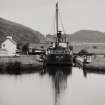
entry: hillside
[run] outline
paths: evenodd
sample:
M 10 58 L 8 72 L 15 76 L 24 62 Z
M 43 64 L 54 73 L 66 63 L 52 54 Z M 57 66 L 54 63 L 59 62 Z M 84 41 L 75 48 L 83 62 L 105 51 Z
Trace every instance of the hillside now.
M 71 40 L 71 41 L 80 42 L 89 42 L 96 43 L 100 42 L 101 43 L 105 42 L 105 33 L 103 33 L 99 31 L 85 30 L 80 30 L 80 31 L 73 33 L 75 34 L 70 35 L 71 37 L 70 36 Z
M 105 41 L 105 33 L 103 33 L 99 31 L 85 30 L 81 30 L 79 31 L 78 31 L 72 34 L 68 34 L 66 35 L 67 39 L 67 41 L 68 41 L 71 42 L 69 41 L 74 42 L 84 42 L 97 43 L 104 43 Z M 54 36 L 55 38 L 55 35 L 47 35 L 47 39 L 51 39 L 49 38 L 53 39 Z
M 13 38 L 16 42 L 24 44 L 27 43 L 38 43 L 44 39 L 44 37 L 40 32 L 32 30 L 32 29 L 27 27 L 20 24 L 9 21 L 2 18 L 0 18 L 0 43 L 4 40 L 7 35 L 11 35 L 12 33 L 13 37 Z

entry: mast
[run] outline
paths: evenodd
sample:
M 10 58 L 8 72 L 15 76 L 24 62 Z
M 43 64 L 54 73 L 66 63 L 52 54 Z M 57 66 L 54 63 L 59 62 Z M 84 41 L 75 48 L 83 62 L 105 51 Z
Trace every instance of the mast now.
M 56 4 L 56 31 L 58 34 L 58 1 Z
M 61 39 L 61 30 L 60 32 L 58 27 L 60 26 L 58 26 L 59 24 L 58 14 L 59 12 L 58 6 L 58 1 L 56 4 L 56 27 L 57 39 L 57 43 L 58 45 Z

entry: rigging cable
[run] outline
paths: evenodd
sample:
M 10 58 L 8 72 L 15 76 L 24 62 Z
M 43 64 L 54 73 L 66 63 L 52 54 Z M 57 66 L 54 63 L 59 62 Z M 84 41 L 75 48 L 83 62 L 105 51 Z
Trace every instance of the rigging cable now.
M 61 13 L 60 15 L 60 10 L 59 12 L 59 16 L 62 29 L 65 35 L 65 32 L 66 34 L 65 29 L 63 23 Z

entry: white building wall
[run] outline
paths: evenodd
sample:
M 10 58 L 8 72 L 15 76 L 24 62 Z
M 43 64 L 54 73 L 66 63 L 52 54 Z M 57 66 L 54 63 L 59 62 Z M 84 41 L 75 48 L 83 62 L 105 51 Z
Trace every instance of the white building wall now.
M 7 53 L 13 54 L 11 53 L 16 53 L 17 46 L 15 46 L 17 45 L 13 43 L 8 39 L 2 43 L 1 46 L 2 49 L 5 49 L 9 52 Z

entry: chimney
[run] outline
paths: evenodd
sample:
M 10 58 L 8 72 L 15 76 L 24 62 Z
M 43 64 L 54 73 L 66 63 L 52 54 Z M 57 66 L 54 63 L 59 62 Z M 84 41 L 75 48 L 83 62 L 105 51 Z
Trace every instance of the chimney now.
M 8 36 L 5 38 L 9 39 L 12 39 L 12 36 Z

